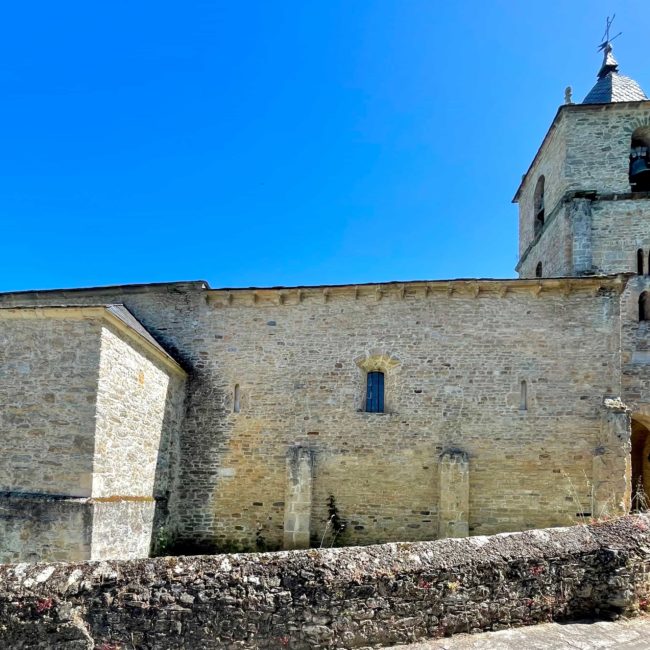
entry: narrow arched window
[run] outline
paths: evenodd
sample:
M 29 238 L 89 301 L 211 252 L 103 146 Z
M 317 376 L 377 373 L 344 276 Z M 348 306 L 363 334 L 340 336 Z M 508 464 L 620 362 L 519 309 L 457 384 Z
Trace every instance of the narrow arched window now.
M 635 130 L 632 135 L 629 162 L 629 180 L 632 192 L 650 192 L 650 127 L 642 127 Z
M 234 388 L 233 411 L 233 412 L 238 413 L 240 412 L 241 405 L 240 400 L 240 385 L 236 384 Z
M 539 177 L 534 194 L 534 235 L 536 236 L 542 229 L 544 225 L 545 219 L 544 194 L 545 186 L 545 178 L 543 175 Z
M 384 413 L 384 373 L 379 371 L 374 371 L 372 372 L 368 372 L 367 377 L 366 408 L 366 412 L 379 413 Z
M 650 299 L 647 291 L 645 291 L 640 294 L 639 299 L 639 321 L 641 322 L 649 320 L 650 314 Z
M 539 262 L 536 267 L 535 274 L 535 275 L 537 278 L 541 278 L 543 273 L 543 267 L 542 262 Z
M 527 382 L 523 379 L 520 384 L 520 407 L 519 407 L 521 411 L 527 410 Z
M 644 255 L 643 248 L 642 250 L 641 248 L 637 250 L 637 272 L 640 276 L 644 274 Z

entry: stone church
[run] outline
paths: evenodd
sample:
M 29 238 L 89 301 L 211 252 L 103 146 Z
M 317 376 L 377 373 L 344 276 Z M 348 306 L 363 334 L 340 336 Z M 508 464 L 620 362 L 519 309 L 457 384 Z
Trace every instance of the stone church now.
M 583 102 L 561 105 L 513 200 L 519 205 L 519 279 L 464 279 L 352 285 L 214 289 L 204 281 L 0 294 L 0 561 L 127 558 L 174 550 L 251 550 L 431 539 L 572 524 L 644 507 L 650 473 L 650 101 L 635 81 L 621 74 L 608 42 L 597 81 Z

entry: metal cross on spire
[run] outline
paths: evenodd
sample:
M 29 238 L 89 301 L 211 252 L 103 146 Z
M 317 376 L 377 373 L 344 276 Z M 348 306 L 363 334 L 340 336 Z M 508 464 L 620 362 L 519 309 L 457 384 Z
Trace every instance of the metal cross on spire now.
M 615 13 L 610 19 L 609 15 L 606 20 L 606 29 L 601 40 L 603 40 L 599 47 L 597 51 L 603 51 L 610 46 L 611 42 L 623 33 L 621 32 L 612 37 L 610 35 L 610 31 L 615 18 Z

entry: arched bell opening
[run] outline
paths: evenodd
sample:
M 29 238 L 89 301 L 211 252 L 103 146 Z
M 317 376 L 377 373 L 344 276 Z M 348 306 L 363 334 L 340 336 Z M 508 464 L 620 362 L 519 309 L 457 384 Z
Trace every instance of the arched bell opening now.
M 650 320 L 650 294 L 648 291 L 644 291 L 639 295 L 638 302 L 638 318 L 640 323 Z
M 632 192 L 650 192 L 650 127 L 643 127 L 634 131 L 632 135 L 629 163 L 629 180 Z
M 545 178 L 542 174 L 539 178 L 537 182 L 534 194 L 534 235 L 536 236 L 543 228 L 545 221 L 544 193 L 545 189 Z
M 631 428 L 631 486 L 632 490 L 631 509 L 634 512 L 646 511 L 650 509 L 650 429 L 644 424 L 633 418 Z

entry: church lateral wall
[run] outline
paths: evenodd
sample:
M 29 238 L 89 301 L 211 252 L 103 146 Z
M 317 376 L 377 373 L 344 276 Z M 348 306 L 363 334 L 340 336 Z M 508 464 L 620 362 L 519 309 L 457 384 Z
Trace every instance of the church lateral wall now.
M 156 290 L 102 296 L 101 301 L 123 302 L 170 349 L 174 349 L 190 370 L 185 418 L 179 442 L 178 477 L 172 490 L 170 526 L 180 539 L 191 543 L 204 542 L 222 548 L 276 548 L 282 545 L 287 513 L 288 456 L 298 447 L 311 468 L 309 532 L 313 544 L 332 543 L 332 506 L 347 528 L 335 542 L 347 544 L 437 538 L 442 500 L 449 530 L 463 530 L 463 517 L 471 535 L 579 522 L 593 506 L 591 485 L 595 455 L 604 433 L 603 397 L 620 395 L 619 293 L 612 279 L 575 281 L 575 287 L 559 283 L 467 282 L 285 290 L 236 291 Z M 377 362 L 386 370 L 386 414 L 364 413 L 365 371 Z M 461 472 L 467 481 L 467 495 L 440 495 L 451 483 L 441 473 L 442 457 L 456 449 L 468 460 Z M 240 412 L 234 413 L 234 386 L 241 388 Z M 98 295 L 80 294 L 74 300 L 97 303 Z M 527 408 L 521 404 L 521 381 L 527 382 Z M 21 296 L 0 298 L 14 303 Z

